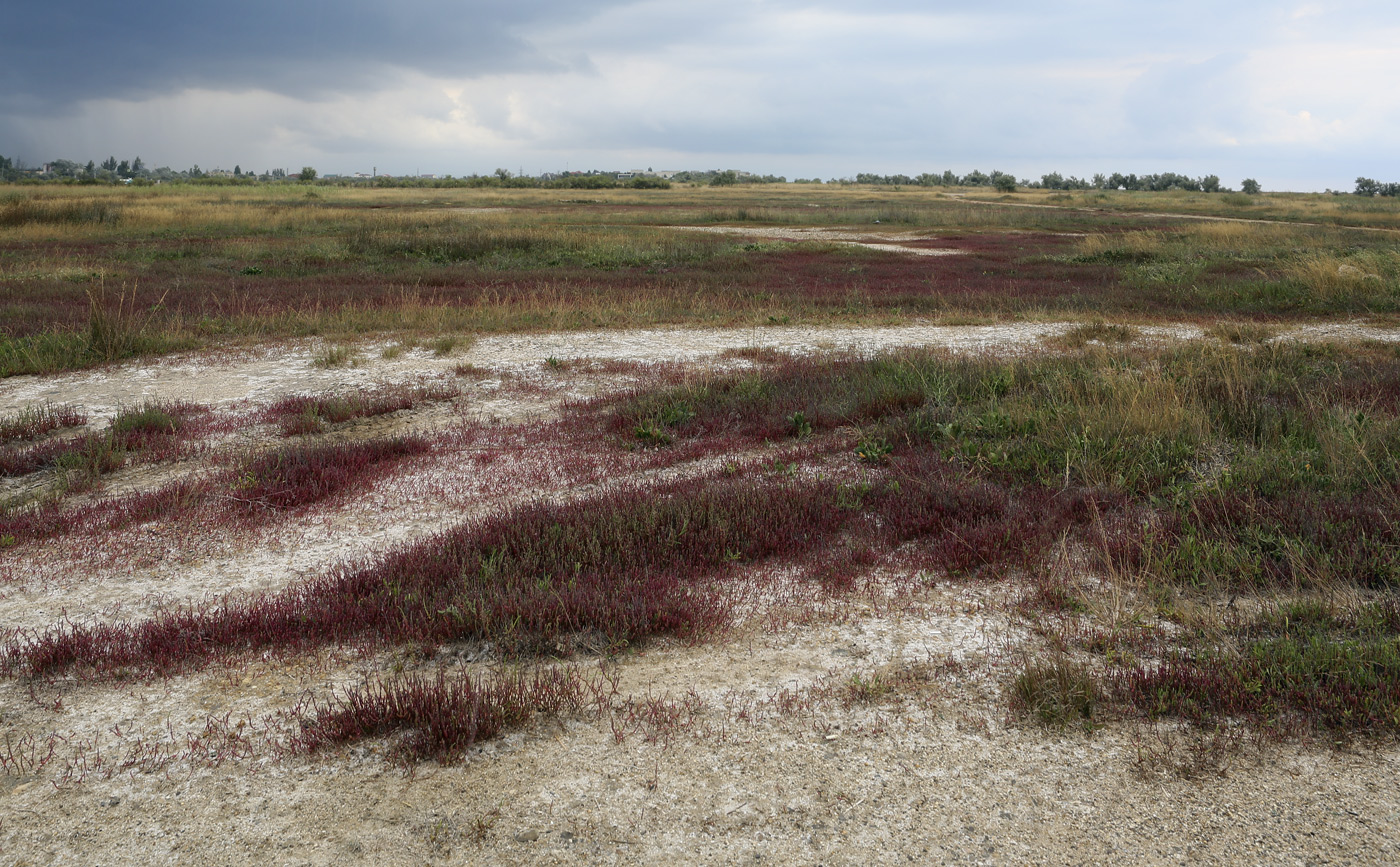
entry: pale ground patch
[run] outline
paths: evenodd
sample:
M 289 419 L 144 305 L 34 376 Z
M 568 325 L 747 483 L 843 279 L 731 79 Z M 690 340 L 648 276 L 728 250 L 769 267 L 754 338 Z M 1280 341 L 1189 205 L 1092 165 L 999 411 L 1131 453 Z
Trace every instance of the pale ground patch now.
M 315 361 L 325 344 L 318 340 L 288 341 L 255 349 L 179 355 L 51 376 L 18 376 L 0 380 L 0 416 L 45 402 L 79 404 L 98 422 L 146 399 L 185 400 L 221 407 L 265 404 L 290 394 L 345 390 L 449 375 L 458 364 L 471 364 L 490 372 L 530 376 L 543 383 L 560 379 L 549 375 L 547 360 L 591 359 L 642 362 L 701 361 L 730 349 L 767 348 L 799 354 L 829 351 L 863 353 L 906 347 L 937 347 L 959 352 L 1022 352 L 1073 327 L 1075 323 L 1029 321 L 982 325 L 950 326 L 917 323 L 893 326 L 778 326 L 726 329 L 642 329 L 627 331 L 586 331 L 482 336 L 466 348 L 441 357 L 425 349 L 411 349 L 390 360 L 378 356 L 388 343 L 366 342 L 358 347 L 358 363 L 330 369 L 317 367 Z M 1282 327 L 1274 339 L 1400 341 L 1400 330 L 1351 321 Z M 499 380 L 486 379 L 471 403 L 475 412 L 520 421 L 546 410 L 548 401 L 528 402 L 517 397 L 493 404 L 489 388 Z M 1203 332 L 1193 323 L 1137 327 L 1150 340 L 1192 339 Z
M 54 788 L 55 763 L 40 774 L 0 776 L 0 864 L 179 863 L 183 864 L 1084 863 L 1395 863 L 1400 860 L 1400 753 L 1391 748 L 1361 753 L 1314 745 L 1247 749 L 1218 772 L 1188 780 L 1138 767 L 1143 732 L 1115 726 L 1094 733 L 1045 731 L 1009 724 L 1002 688 L 1027 637 L 1009 620 L 1006 589 L 904 578 L 913 589 L 811 602 L 808 619 L 773 628 L 759 627 L 763 608 L 723 641 L 693 646 L 663 641 L 621 658 L 613 712 L 551 721 L 482 745 L 457 767 L 421 766 L 412 777 L 382 759 L 371 744 L 314 758 L 284 757 L 260 741 L 249 757 L 209 767 L 209 717 L 263 731 L 269 715 L 394 664 L 393 659 L 330 654 L 303 660 L 253 662 L 152 683 L 27 685 L 0 681 L 0 727 L 9 738 L 64 736 L 63 750 L 109 769 L 139 743 L 154 744 L 178 759 Z M 646 378 L 648 372 L 588 374 L 550 368 L 545 359 L 713 363 L 724 350 L 763 347 L 798 353 L 935 345 L 958 351 L 1025 352 L 1072 326 L 1061 322 L 1002 325 L 681 330 L 492 336 L 444 358 L 418 348 L 385 360 L 366 342 L 359 367 L 316 368 L 317 341 L 293 342 L 215 357 L 190 355 L 78 373 L 0 380 L 0 414 L 45 401 L 81 404 L 99 425 L 122 407 L 147 399 L 186 399 L 240 414 L 291 393 L 349 389 L 449 375 L 458 363 L 477 366 L 455 405 L 427 407 L 400 420 L 407 429 L 437 430 L 468 420 L 520 422 L 554 418 L 561 403 Z M 46 626 L 60 617 L 138 618 L 172 602 L 279 586 L 534 495 L 558 495 L 605 480 L 587 466 L 558 470 L 537 491 L 497 490 L 466 455 L 422 464 L 351 501 L 264 533 L 253 545 L 137 537 L 86 574 L 63 569 L 63 552 L 0 552 L 0 620 L 6 628 Z M 895 666 L 929 666 L 929 679 L 865 704 L 843 700 L 844 685 Z M 1280 331 L 1283 339 L 1397 339 L 1394 331 L 1341 323 Z M 682 710 L 683 724 L 663 725 L 627 718 L 626 697 Z M 1149 341 L 1198 337 L 1198 327 L 1140 328 Z M 542 465 L 568 464 L 568 455 L 542 454 Z
M 909 243 L 933 240 L 928 234 L 916 232 L 862 231 L 839 230 L 815 227 L 739 227 L 717 226 L 674 226 L 668 227 L 679 231 L 692 231 L 736 235 L 755 238 L 796 242 L 810 242 L 815 241 L 839 243 L 887 252 L 906 255 L 937 257 L 964 254 L 963 250 L 944 248 L 914 247 Z

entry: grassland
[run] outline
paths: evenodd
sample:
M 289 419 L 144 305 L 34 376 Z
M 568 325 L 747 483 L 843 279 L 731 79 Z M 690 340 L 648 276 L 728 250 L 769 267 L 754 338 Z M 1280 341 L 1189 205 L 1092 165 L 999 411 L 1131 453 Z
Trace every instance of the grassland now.
M 1371 197 L 1282 193 L 1251 195 L 1240 193 L 1204 193 L 1184 191 L 1152 192 L 1108 191 L 1063 191 L 1023 189 L 1013 194 L 991 194 L 985 191 L 968 191 L 967 197 L 978 201 L 1112 212 L 1188 215 L 1194 217 L 1272 221 L 1391 229 L 1400 228 L 1400 205 Z
M 843 762 L 914 780 L 903 745 L 1016 736 L 1036 750 L 1125 744 L 1109 789 L 1219 780 L 1248 753 L 1263 771 L 1282 749 L 1393 751 L 1400 734 L 1400 294 L 1400 253 L 1385 204 L 1327 198 L 1021 194 L 987 204 L 934 192 L 815 187 L 607 191 L 374 190 L 292 187 L 23 190 L 0 202 L 0 283 L 6 312 L 0 387 L 18 394 L 101 393 L 109 371 L 62 372 L 177 350 L 242 347 L 247 354 L 127 361 L 117 376 L 216 392 L 231 377 L 278 381 L 254 399 L 32 400 L 0 415 L 1 769 L 36 817 L 51 803 L 29 785 L 148 788 L 163 775 L 201 792 L 264 771 L 274 798 L 301 798 L 282 774 L 325 773 L 327 803 L 371 789 L 386 763 L 466 788 L 504 761 L 482 744 L 593 744 L 587 780 L 622 776 L 662 798 L 665 761 L 714 750 L 845 749 Z M 657 326 L 741 326 L 752 345 L 722 353 L 707 345 L 674 362 L 595 354 L 512 356 L 482 346 L 539 331 Z M 839 327 L 907 325 L 1013 324 L 982 352 L 925 347 L 800 353 L 764 343 L 783 326 L 811 326 L 810 346 Z M 529 843 L 491 830 L 508 805 L 484 803 L 469 825 L 415 825 L 403 851 L 438 858 L 441 834 L 481 846 Z M 847 651 L 855 637 L 886 629 L 922 634 L 922 656 L 900 644 Z M 943 641 L 971 621 L 994 634 L 971 653 Z M 826 778 L 811 765 L 770 768 L 779 788 Z M 1310 329 L 1361 325 L 1375 339 L 1317 340 Z M 873 795 L 817 796 L 848 819 Z M 688 831 L 704 835 L 747 807 L 741 802 Z M 712 786 L 768 785 L 709 770 Z M 1234 208 L 1266 223 L 1167 215 L 1228 216 Z M 1025 757 L 990 760 L 1013 777 Z M 792 228 L 840 229 L 806 240 Z M 838 634 L 841 654 L 811 641 Z
M 585 199 L 557 190 L 357 190 L 329 187 L 14 188 L 0 197 L 0 375 L 60 369 L 223 342 L 308 335 L 343 337 L 386 331 L 414 335 L 674 324 L 759 325 L 768 323 L 884 321 L 914 316 L 945 322 L 1110 316 L 1144 321 L 1229 316 L 1274 320 L 1322 316 L 1394 317 L 1400 268 L 1392 235 L 1343 226 L 1390 227 L 1395 215 L 1389 203 L 1355 198 L 1264 196 L 1236 208 L 1220 195 L 1098 193 L 1048 208 L 994 207 L 934 191 L 782 186 L 590 192 Z M 845 227 L 871 233 L 908 232 L 898 243 L 957 251 L 936 263 L 834 242 L 763 242 L 762 227 Z M 1142 210 L 1235 215 L 1281 223 L 1210 222 L 1140 216 Z M 687 233 L 674 227 L 752 227 L 755 237 Z M 1017 194 L 1042 205 L 1055 196 Z M 1300 215 L 1325 224 L 1300 226 Z

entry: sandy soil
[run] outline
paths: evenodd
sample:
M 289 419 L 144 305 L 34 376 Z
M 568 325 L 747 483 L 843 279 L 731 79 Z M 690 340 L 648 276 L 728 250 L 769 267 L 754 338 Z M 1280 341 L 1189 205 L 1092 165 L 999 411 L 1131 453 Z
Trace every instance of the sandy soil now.
M 0 752 L 14 763 L 33 743 L 54 742 L 58 758 L 36 772 L 28 764 L 0 777 L 0 864 L 820 863 L 1137 864 L 1177 863 L 1384 864 L 1400 862 L 1400 750 L 1359 753 L 1326 745 L 1259 746 L 1226 733 L 1226 746 L 1170 729 L 1115 725 L 1095 732 L 1046 732 L 1009 721 L 1002 686 L 1035 640 L 1010 613 L 1018 587 L 929 582 L 914 575 L 880 574 L 847 598 L 784 597 L 781 573 L 764 577 L 774 592 L 754 602 L 755 618 L 718 642 L 694 646 L 661 642 L 613 663 L 616 692 L 591 710 L 486 743 L 456 766 L 421 765 L 411 775 L 383 758 L 376 743 L 314 757 L 284 755 L 288 709 L 385 668 L 491 664 L 480 648 L 460 648 L 427 663 L 391 653 L 372 659 L 337 652 L 293 661 L 257 661 L 152 683 L 0 683 Z M 366 343 L 359 367 L 315 368 L 316 342 L 291 343 L 217 356 L 177 357 L 90 372 L 0 380 L 0 415 L 43 401 L 83 404 L 98 425 L 120 407 L 151 398 L 196 400 L 236 416 L 287 394 L 447 376 L 460 363 L 476 367 L 457 401 L 377 423 L 431 430 L 482 424 L 508 437 L 516 424 L 551 418 L 563 402 L 648 379 L 651 369 L 546 365 L 545 359 L 744 365 L 723 351 L 763 345 L 792 352 L 851 351 L 929 344 L 961 351 L 1022 351 L 1069 328 L 1061 322 L 980 327 L 790 328 L 609 332 L 488 337 L 446 359 L 415 349 L 388 361 Z M 532 496 L 563 496 L 607 482 L 605 465 L 535 446 L 483 467 L 470 450 L 415 462 L 375 489 L 243 539 L 171 536 L 156 524 L 134 529 L 99 552 L 28 546 L 0 553 L 0 622 L 7 627 L 45 627 L 61 618 L 139 618 L 174 602 L 276 586 Z M 1297 329 L 1280 339 L 1400 339 L 1395 331 L 1340 324 Z M 898 686 L 864 702 L 850 688 L 879 674 Z M 1184 326 L 1143 329 L 1147 340 L 1192 339 L 1200 330 Z M 252 427 L 233 436 L 251 440 L 269 435 Z

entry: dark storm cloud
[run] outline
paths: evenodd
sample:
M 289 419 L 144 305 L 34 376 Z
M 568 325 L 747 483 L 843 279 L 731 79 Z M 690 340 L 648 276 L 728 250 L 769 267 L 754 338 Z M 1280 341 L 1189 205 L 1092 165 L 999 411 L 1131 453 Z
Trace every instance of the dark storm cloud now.
M 0 103 L 23 113 L 61 113 L 78 100 L 109 98 L 139 99 L 195 87 L 232 91 L 258 89 L 304 98 L 376 88 L 394 68 L 444 76 L 562 70 L 561 64 L 538 54 L 519 34 L 519 28 L 586 17 L 617 0 L 402 0 L 393 4 L 369 0 L 255 1 L 221 4 L 142 0 L 118 3 L 92 0 L 51 0 L 22 23 L 12 14 L 0 33 Z

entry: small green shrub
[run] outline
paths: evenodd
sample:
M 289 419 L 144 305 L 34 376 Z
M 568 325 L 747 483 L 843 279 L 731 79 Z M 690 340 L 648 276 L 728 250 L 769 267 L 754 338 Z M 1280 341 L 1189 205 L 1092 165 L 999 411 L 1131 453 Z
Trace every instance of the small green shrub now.
M 357 360 L 357 355 L 352 348 L 342 345 L 326 346 L 322 351 L 313 357 L 312 363 L 316 368 L 331 369 L 347 366 L 354 366 Z
M 866 463 L 875 464 L 885 463 L 893 449 L 892 445 L 883 439 L 876 437 L 862 439 L 856 447 L 855 453 L 858 458 Z
M 671 434 L 654 420 L 645 420 L 637 425 L 634 432 L 637 439 L 647 446 L 652 446 L 656 447 L 670 445 L 673 441 Z

